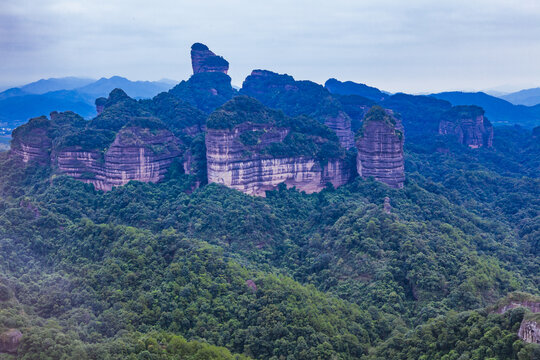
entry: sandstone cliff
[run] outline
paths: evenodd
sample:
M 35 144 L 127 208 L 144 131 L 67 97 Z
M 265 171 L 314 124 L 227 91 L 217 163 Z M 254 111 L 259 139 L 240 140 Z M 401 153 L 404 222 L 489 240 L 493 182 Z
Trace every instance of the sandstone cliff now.
M 519 338 L 526 342 L 531 343 L 540 344 L 540 316 L 536 316 L 526 315 L 519 328 L 518 333 Z
M 357 141 L 358 154 L 357 155 L 357 170 L 359 175 L 363 177 L 368 177 L 373 176 L 375 179 L 395 188 L 402 188 L 405 179 L 404 170 L 403 148 L 404 140 L 403 128 L 399 120 L 394 117 L 391 112 L 385 110 L 378 106 L 373 106 L 366 116 Z
M 344 184 L 350 179 L 351 171 L 343 156 L 344 152 L 332 152 L 330 158 L 324 159 L 324 153 L 308 153 L 305 149 L 315 149 L 324 144 L 339 149 L 336 137 L 329 130 L 325 130 L 317 122 L 307 119 L 291 119 L 280 112 L 266 108 L 253 99 L 245 97 L 236 97 L 212 114 L 208 120 L 206 138 L 208 183 L 219 183 L 252 195 L 264 196 L 266 190 L 274 190 L 281 183 L 309 193 L 319 191 L 325 187 L 328 182 L 337 187 Z M 293 124 L 297 124 L 302 121 L 308 122 L 314 134 L 299 135 Z
M 192 63 L 193 73 L 196 74 L 203 72 L 221 72 L 227 74 L 229 63 L 222 57 L 217 55 L 211 51 L 209 49 L 206 45 L 199 43 L 194 43 L 191 48 L 191 59 Z
M 111 190 L 113 186 L 121 186 L 132 180 L 144 182 L 157 182 L 162 180 L 173 160 L 181 155 L 181 151 L 178 145 L 178 141 L 170 131 L 164 129 L 154 130 L 147 128 L 133 126 L 121 129 L 116 136 L 114 141 L 103 155 L 97 150 L 85 150 L 78 146 L 65 148 L 57 152 L 54 159 L 59 171 L 84 182 L 93 184 L 97 190 Z
M 16 354 L 18 350 L 20 344 L 22 340 L 22 333 L 17 329 L 9 329 L 0 334 L 0 353 Z
M 33 161 L 41 163 L 48 163 L 52 144 L 49 134 L 50 123 L 46 116 L 42 116 L 34 119 L 30 119 L 28 123 L 21 126 L 15 129 L 12 134 L 11 150 L 10 151 L 13 156 L 19 157 L 26 163 Z
M 265 105 L 276 109 L 280 109 L 290 116 L 306 115 L 311 116 L 323 123 L 336 132 L 342 146 L 347 149 L 354 147 L 354 135 L 351 130 L 351 120 L 347 113 L 343 110 L 340 103 L 322 86 L 310 81 L 297 81 L 292 77 L 286 74 L 279 74 L 264 70 L 253 70 L 244 82 L 240 93 L 256 98 Z
M 455 106 L 444 114 L 439 124 L 439 134 L 444 135 L 452 135 L 456 137 L 458 142 L 471 148 L 488 147 L 492 147 L 493 135 L 493 127 L 487 118 L 484 117 L 484 110 L 476 106 Z

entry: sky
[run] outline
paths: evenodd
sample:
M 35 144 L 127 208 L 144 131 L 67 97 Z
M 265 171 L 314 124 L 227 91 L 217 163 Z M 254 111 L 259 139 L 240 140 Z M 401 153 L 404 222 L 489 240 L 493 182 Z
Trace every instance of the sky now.
M 330 77 L 364 83 L 391 92 L 425 93 L 452 90 L 482 90 L 489 89 L 507 91 L 540 86 L 540 1 L 536 0 L 407 0 L 215 0 L 209 1 L 157 0 L 0 0 L 0 87 L 21 85 L 41 78 L 75 76 L 98 78 L 119 75 L 133 80 L 186 79 L 191 75 L 189 51 L 192 43 L 201 42 L 229 61 L 233 84 L 240 86 L 252 69 L 266 69 L 322 83 Z

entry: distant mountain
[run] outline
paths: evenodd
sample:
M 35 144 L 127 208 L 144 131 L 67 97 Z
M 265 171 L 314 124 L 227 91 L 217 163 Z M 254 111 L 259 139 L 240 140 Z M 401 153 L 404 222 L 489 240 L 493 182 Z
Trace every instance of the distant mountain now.
M 342 82 L 336 79 L 332 78 L 327 80 L 325 84 L 326 89 L 331 93 L 341 95 L 358 95 L 371 100 L 377 101 L 381 101 L 389 96 L 385 93 L 374 87 L 371 87 L 367 85 L 350 81 Z
M 119 76 L 114 76 L 110 78 L 102 78 L 85 86 L 76 89 L 78 92 L 94 96 L 95 97 L 106 97 L 114 88 L 119 88 L 125 91 L 130 97 L 137 98 L 150 98 L 161 92 L 169 90 L 172 86 L 169 82 L 132 81 Z
M 53 111 L 74 111 L 87 119 L 96 115 L 94 102 L 96 98 L 106 96 L 115 88 L 121 88 L 130 96 L 137 99 L 146 98 L 151 98 L 158 94 L 171 88 L 171 80 L 153 82 L 147 81 L 131 81 L 122 77 L 114 76 L 110 78 L 102 78 L 98 80 L 71 77 L 54 79 L 44 79 L 23 86 L 19 88 L 12 88 L 0 93 L 0 122 L 8 127 L 15 127 L 27 121 L 28 119 L 42 115 L 47 115 Z M 46 89 L 55 89 L 49 91 Z
M 515 105 L 507 101 L 487 94 L 482 92 L 473 93 L 465 92 L 444 92 L 430 95 L 436 98 L 448 101 L 454 105 L 477 105 L 481 107 L 486 111 L 486 115 L 494 125 L 511 125 L 518 124 L 522 126 L 531 128 L 540 125 L 540 106 L 531 107 L 522 105 Z
M 508 101 L 516 105 L 523 105 L 532 106 L 540 104 L 540 87 L 535 88 L 527 89 L 512 93 L 501 96 L 499 96 L 500 98 Z
M 55 78 L 43 79 L 20 87 L 21 90 L 27 93 L 36 94 L 43 94 L 54 91 L 63 90 L 71 90 L 82 87 L 96 81 L 97 80 L 89 78 L 69 77 L 65 77 L 61 78 Z
M 39 95 L 37 94 L 28 94 L 20 96 L 13 96 L 0 100 L 0 123 L 5 123 L 9 127 L 13 127 L 25 122 L 30 118 L 48 114 L 53 111 L 73 111 L 87 118 L 95 116 L 95 107 L 93 104 L 93 99 L 88 96 L 73 90 L 62 90 Z

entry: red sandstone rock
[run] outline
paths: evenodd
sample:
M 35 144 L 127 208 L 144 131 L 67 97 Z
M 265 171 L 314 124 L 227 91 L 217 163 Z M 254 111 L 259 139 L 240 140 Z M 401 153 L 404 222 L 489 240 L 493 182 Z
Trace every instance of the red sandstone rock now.
M 205 72 L 221 72 L 227 74 L 229 63 L 222 57 L 217 55 L 211 51 L 209 49 L 206 45 L 199 43 L 194 43 L 191 48 L 191 56 L 193 72 L 195 74 Z

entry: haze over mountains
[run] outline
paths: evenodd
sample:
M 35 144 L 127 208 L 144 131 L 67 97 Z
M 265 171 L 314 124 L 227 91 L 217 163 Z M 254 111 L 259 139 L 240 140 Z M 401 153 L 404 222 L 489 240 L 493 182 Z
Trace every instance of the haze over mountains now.
M 12 88 L 0 93 L 0 123 L 9 128 L 13 128 L 25 122 L 30 118 L 42 115 L 46 115 L 53 111 L 73 111 L 86 118 L 90 118 L 96 115 L 94 102 L 97 97 L 106 96 L 115 88 L 122 88 L 130 96 L 134 98 L 150 98 L 172 87 L 172 82 L 167 80 L 155 81 L 132 81 L 119 76 L 115 76 L 108 78 L 95 79 L 72 77 L 43 79 L 17 88 Z

